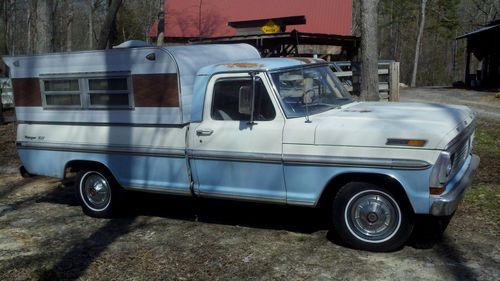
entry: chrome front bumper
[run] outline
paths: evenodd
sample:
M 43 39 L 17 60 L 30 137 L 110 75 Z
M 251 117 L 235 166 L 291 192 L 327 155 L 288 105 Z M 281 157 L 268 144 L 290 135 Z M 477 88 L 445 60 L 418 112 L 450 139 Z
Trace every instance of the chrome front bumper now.
M 448 192 L 442 195 L 430 195 L 430 214 L 436 216 L 448 216 L 453 214 L 462 200 L 466 189 L 471 184 L 474 173 L 477 168 L 478 168 L 480 160 L 479 156 L 473 154 L 469 163 L 467 168 L 464 167 L 465 171 L 457 174 L 459 180 L 453 181 L 450 183 L 452 186 L 446 188 Z

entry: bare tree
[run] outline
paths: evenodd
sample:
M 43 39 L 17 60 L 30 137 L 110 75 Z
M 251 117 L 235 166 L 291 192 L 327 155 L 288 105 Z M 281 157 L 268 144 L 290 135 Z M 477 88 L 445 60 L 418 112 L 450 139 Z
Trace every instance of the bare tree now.
M 361 42 L 361 64 L 360 75 L 361 73 L 360 96 L 360 100 L 376 101 L 380 100 L 378 86 L 378 44 L 377 39 L 378 13 L 377 9 L 379 0 L 360 0 L 360 20 Z
M 496 0 L 474 0 L 472 1 L 474 9 L 472 9 L 476 11 L 476 16 L 472 18 L 475 21 L 476 25 L 479 24 L 486 24 L 493 20 L 495 20 L 498 16 L 500 12 L 500 1 Z
M 5 123 L 3 113 L 3 103 L 1 102 L 1 98 L 2 90 L 0 87 L 0 125 L 3 125 Z
M 212 36 L 216 34 L 217 26 L 219 26 L 224 25 L 227 21 L 227 19 L 223 18 L 219 13 L 213 10 L 212 10 L 208 13 L 202 19 L 202 24 L 200 36 L 203 37 L 208 37 Z
M 37 5 L 37 30 L 36 35 L 37 41 L 35 45 L 35 52 L 37 53 L 54 52 L 54 5 L 53 0 L 38 0 Z
M 419 57 L 420 53 L 421 39 L 422 38 L 425 24 L 425 14 L 426 4 L 427 0 L 420 0 L 419 15 L 419 27 L 418 27 L 416 43 L 415 48 L 415 52 L 413 68 L 411 83 L 411 87 L 415 87 L 416 85 L 418 66 Z
M 0 42 L 2 48 L 0 51 L 4 54 L 8 54 L 9 52 L 8 41 L 9 43 L 9 19 L 8 15 L 11 14 L 8 12 L 10 3 L 7 1 L 3 1 L 0 7 L 1 11 L 1 28 L 0 32 L 2 39 Z
M 72 36 L 73 34 L 72 29 L 74 17 L 74 9 L 72 0 L 67 2 L 68 7 L 67 8 L 66 27 L 66 51 L 71 51 L 72 49 Z
M 360 36 L 360 27 L 361 23 L 360 12 L 360 1 L 362 0 L 353 0 L 352 5 L 352 26 L 351 31 L 352 29 L 352 35 L 356 36 Z
M 2 98 L 1 98 L 3 90 L 3 84 L 2 86 L 0 82 L 0 125 L 3 125 L 4 124 L 3 107 Z
M 90 1 L 89 5 L 88 16 L 88 37 L 89 49 L 93 49 L 94 34 L 93 33 L 94 28 L 93 23 L 94 19 L 93 18 L 93 1 Z
M 33 36 L 32 31 L 32 27 L 33 19 L 36 18 L 36 7 L 37 1 L 35 0 L 36 1 L 28 2 L 27 13 L 27 27 L 26 31 L 27 37 L 27 41 L 26 52 L 29 54 L 33 53 L 32 52 L 33 43 L 32 36 Z
M 5 3 L 9 2 L 8 3 L 6 9 L 7 12 L 6 17 L 7 28 L 6 33 L 6 44 L 8 51 L 9 55 L 15 55 L 16 51 L 15 37 L 16 33 L 16 26 L 17 28 L 16 19 L 17 10 L 16 7 L 16 1 L 14 0 L 9 0 L 4 2 Z
M 106 17 L 100 33 L 97 49 L 106 49 L 107 46 L 110 38 L 110 34 L 111 34 L 118 11 L 122 3 L 122 0 L 112 0 L 110 7 L 106 15 Z

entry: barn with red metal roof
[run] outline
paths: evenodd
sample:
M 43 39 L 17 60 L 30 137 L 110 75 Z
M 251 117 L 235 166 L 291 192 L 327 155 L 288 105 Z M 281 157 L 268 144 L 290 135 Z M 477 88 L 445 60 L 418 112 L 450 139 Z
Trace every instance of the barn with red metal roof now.
M 276 18 L 296 16 L 305 16 L 306 23 L 301 25 L 288 25 L 286 31 L 296 30 L 300 32 L 345 35 L 351 35 L 352 0 L 166 0 L 164 6 L 165 19 L 163 28 L 165 37 L 215 37 L 236 35 L 236 29 L 228 26 L 228 22 L 244 21 L 269 18 Z M 155 24 L 150 33 L 150 37 L 156 37 L 159 28 Z

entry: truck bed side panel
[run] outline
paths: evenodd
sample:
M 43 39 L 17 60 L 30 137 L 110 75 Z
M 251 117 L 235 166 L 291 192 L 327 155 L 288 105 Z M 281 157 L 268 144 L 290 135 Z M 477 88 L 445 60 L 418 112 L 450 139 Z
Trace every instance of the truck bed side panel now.
M 28 171 L 34 174 L 63 178 L 65 166 L 71 161 L 94 161 L 105 165 L 123 186 L 140 189 L 171 189 L 189 192 L 189 183 L 185 155 L 185 139 L 186 127 L 143 127 L 121 126 L 91 126 L 77 123 L 73 125 L 45 124 L 19 124 L 17 139 L 21 161 Z

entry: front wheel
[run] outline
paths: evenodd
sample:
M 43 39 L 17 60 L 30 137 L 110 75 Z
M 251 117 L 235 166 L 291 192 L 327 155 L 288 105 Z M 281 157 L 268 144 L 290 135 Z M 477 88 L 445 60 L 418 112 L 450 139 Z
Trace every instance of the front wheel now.
M 75 191 L 82 207 L 83 212 L 88 215 L 93 217 L 108 218 L 112 216 L 117 206 L 119 195 L 119 191 L 116 183 L 113 177 L 109 173 L 98 171 L 88 170 L 90 171 L 83 171 L 78 174 L 75 184 Z
M 355 248 L 364 250 L 381 252 L 392 251 L 401 247 L 408 239 L 413 229 L 413 223 L 411 219 L 411 210 L 408 210 L 398 197 L 385 188 L 373 184 L 360 182 L 352 182 L 343 186 L 336 196 L 333 203 L 333 218 L 335 227 L 339 235 L 346 243 Z

